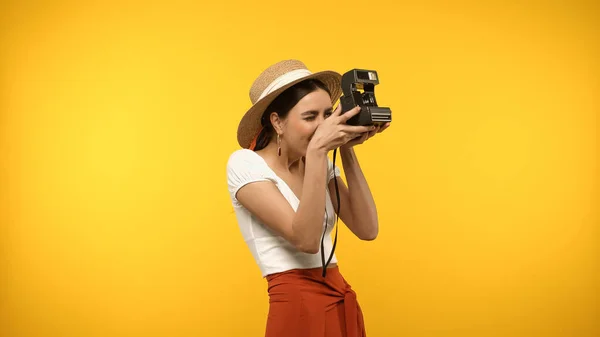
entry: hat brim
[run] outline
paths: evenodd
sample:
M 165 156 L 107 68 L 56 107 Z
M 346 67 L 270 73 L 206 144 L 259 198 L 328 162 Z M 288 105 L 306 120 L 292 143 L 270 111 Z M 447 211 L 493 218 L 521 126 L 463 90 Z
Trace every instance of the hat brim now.
M 244 114 L 239 123 L 237 133 L 237 138 L 239 145 L 243 148 L 249 148 L 252 141 L 261 128 L 261 119 L 264 112 L 277 96 L 290 87 L 300 82 L 310 79 L 316 79 L 322 82 L 327 87 L 331 94 L 331 101 L 333 105 L 340 97 L 342 93 L 341 84 L 342 75 L 333 71 L 320 71 L 293 81 L 270 93 L 257 102 Z

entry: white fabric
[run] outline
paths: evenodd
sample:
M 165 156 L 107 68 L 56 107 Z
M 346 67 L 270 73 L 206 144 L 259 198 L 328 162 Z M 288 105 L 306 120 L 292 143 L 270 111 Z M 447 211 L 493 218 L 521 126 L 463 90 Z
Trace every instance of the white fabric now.
M 270 83 L 263 91 L 259 97 L 258 101 L 265 97 L 270 93 L 278 89 L 291 82 L 301 78 L 312 74 L 313 73 L 306 69 L 297 69 L 286 73 L 280 76 Z
M 259 181 L 272 181 L 277 187 L 296 212 L 300 201 L 286 183 L 275 174 L 266 163 L 263 158 L 253 151 L 248 149 L 240 149 L 231 154 L 227 163 L 227 179 L 230 198 L 234 208 L 239 228 L 243 237 L 263 276 L 296 268 L 311 268 L 322 267 L 321 253 L 310 254 L 299 251 L 285 239 L 275 233 L 262 223 L 237 201 L 236 195 L 240 188 L 248 184 Z M 326 261 L 329 257 L 332 247 L 331 232 L 335 224 L 335 213 L 329 192 L 325 190 L 326 196 L 326 214 L 328 225 L 324 244 Z M 340 176 L 340 171 L 338 167 L 334 168 L 332 162 L 328 159 L 328 181 L 332 179 L 335 175 Z M 334 253 L 331 263 L 336 263 L 337 259 Z M 325 217 L 322 225 L 325 226 Z

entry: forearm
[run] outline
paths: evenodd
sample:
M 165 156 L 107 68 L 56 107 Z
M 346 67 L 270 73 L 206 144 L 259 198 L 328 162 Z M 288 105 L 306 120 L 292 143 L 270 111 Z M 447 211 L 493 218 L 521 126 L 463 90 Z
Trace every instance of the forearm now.
M 303 190 L 299 205 L 292 226 L 293 236 L 297 244 L 302 250 L 310 253 L 314 253 L 318 252 L 320 239 L 323 228 L 323 221 L 325 209 L 325 194 L 327 179 L 327 157 L 325 152 L 321 151 L 309 151 L 306 156 L 305 173 L 303 185 Z
M 341 148 L 340 153 L 347 182 L 349 193 L 351 215 L 354 229 L 359 237 L 363 239 L 374 239 L 378 233 L 378 217 L 375 202 L 365 177 L 359 164 L 357 156 L 352 148 Z

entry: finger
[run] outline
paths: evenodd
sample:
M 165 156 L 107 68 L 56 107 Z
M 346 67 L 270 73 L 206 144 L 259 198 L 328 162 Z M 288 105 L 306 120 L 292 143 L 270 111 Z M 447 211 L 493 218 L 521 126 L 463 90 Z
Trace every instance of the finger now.
M 377 125 L 375 130 L 373 132 L 372 130 L 372 135 L 373 137 L 376 133 L 380 132 L 381 126 L 382 125 Z
M 340 115 L 342 110 L 341 108 L 341 104 L 342 103 L 338 104 L 334 111 L 333 111 L 331 116 L 338 116 Z
M 370 138 L 377 134 L 379 130 L 379 128 L 377 128 L 374 130 L 369 132 L 369 134 L 368 138 Z
M 362 134 L 363 133 L 372 131 L 376 129 L 375 126 L 358 126 L 348 125 L 344 125 L 343 124 L 342 129 L 344 132 L 353 133 L 358 133 Z
M 345 122 L 360 112 L 361 108 L 360 106 L 357 106 L 342 114 L 340 117 L 341 122 Z
M 368 133 L 364 133 L 361 138 L 360 141 L 360 143 L 362 143 L 368 139 L 369 137 L 370 139 L 370 132 L 366 132 Z
M 380 128 L 378 131 L 379 134 L 381 132 L 388 128 L 391 124 L 392 123 L 388 122 L 386 123 L 382 126 Z
M 358 133 L 354 133 L 350 134 L 348 139 L 347 142 L 351 142 L 354 143 L 358 142 L 363 138 L 364 134 Z
M 364 143 L 368 138 L 368 133 L 365 133 L 361 134 L 357 137 L 351 140 L 349 143 L 353 145 L 356 145 Z

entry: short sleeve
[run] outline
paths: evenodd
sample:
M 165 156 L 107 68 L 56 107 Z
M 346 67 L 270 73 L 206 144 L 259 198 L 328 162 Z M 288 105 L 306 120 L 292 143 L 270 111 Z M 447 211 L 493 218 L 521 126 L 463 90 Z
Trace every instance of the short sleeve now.
M 243 150 L 238 150 L 231 154 L 227 163 L 227 178 L 229 194 L 233 204 L 239 206 L 236 196 L 239 189 L 248 184 L 253 182 L 264 181 L 271 181 L 277 184 L 277 180 L 275 175 L 261 157 L 252 150 L 242 149 Z
M 328 158 L 328 181 L 329 181 L 335 177 L 333 176 L 341 176 L 341 174 L 340 170 L 337 166 L 337 164 L 334 168 L 333 162 Z

